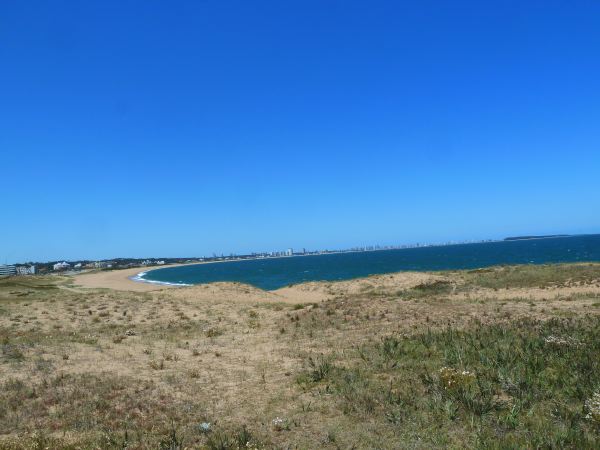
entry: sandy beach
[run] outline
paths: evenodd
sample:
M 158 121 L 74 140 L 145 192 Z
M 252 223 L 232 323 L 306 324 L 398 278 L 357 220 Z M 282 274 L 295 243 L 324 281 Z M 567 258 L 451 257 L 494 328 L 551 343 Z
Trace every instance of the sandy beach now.
M 109 289 L 117 291 L 142 292 L 154 292 L 166 290 L 178 290 L 182 292 L 171 292 L 173 297 L 186 298 L 192 295 L 196 297 L 216 299 L 234 298 L 242 302 L 273 302 L 296 303 L 320 302 L 328 298 L 331 294 L 327 290 L 328 283 L 310 283 L 269 292 L 251 286 L 238 283 L 223 282 L 196 286 L 177 286 L 157 284 L 135 281 L 130 278 L 145 270 L 142 268 L 127 269 L 85 273 L 73 276 L 74 286 L 89 289 Z
M 87 288 L 105 288 L 122 291 L 149 292 L 169 288 L 175 286 L 152 284 L 153 283 L 137 282 L 129 278 L 148 270 L 141 267 L 117 270 L 88 272 L 73 276 L 75 285 Z M 170 265 L 165 267 L 176 267 L 181 265 Z

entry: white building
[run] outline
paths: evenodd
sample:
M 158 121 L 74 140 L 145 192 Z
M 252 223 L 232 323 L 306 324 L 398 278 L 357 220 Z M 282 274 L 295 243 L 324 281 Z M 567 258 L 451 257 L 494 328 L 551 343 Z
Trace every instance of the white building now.
M 64 262 L 60 262 L 53 265 L 53 270 L 56 271 L 60 271 L 69 269 L 71 267 L 69 263 Z
M 17 271 L 15 265 L 8 265 L 4 264 L 6 265 L 0 265 L 0 276 L 5 276 L 16 275 Z
M 149 259 L 147 260 L 142 261 L 141 265 L 145 266 L 154 265 L 164 265 L 166 261 L 162 260 L 153 260 Z
M 16 273 L 19 275 L 34 275 L 36 272 L 36 268 L 33 264 L 32 266 L 20 266 L 16 268 Z
M 294 249 L 291 248 L 287 249 L 287 250 L 285 254 L 287 255 L 285 256 L 292 256 L 293 254 L 293 250 Z

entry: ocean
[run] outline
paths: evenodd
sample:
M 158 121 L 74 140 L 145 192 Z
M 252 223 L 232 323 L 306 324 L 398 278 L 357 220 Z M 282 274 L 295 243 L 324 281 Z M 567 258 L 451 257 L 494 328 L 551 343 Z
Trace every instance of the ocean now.
M 191 285 L 222 281 L 229 281 L 245 283 L 267 290 L 273 290 L 290 285 L 311 281 L 334 281 L 402 271 L 431 271 L 472 269 L 500 265 L 564 263 L 569 262 L 600 262 L 600 235 L 577 236 L 521 240 L 402 249 L 301 256 L 222 262 L 163 268 L 142 273 L 133 279 L 141 281 L 170 284 Z

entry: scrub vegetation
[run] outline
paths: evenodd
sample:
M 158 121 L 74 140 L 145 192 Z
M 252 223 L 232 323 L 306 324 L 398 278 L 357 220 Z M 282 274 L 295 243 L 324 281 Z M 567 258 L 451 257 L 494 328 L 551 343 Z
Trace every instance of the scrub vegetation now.
M 600 444 L 600 264 L 498 267 L 474 271 L 378 276 L 349 282 L 312 284 L 310 302 L 293 304 L 273 301 L 257 302 L 250 287 L 228 283 L 148 292 L 133 292 L 79 288 L 67 277 L 20 277 L 0 280 L 0 449 L 104 448 L 158 449 L 321 448 L 598 448 Z

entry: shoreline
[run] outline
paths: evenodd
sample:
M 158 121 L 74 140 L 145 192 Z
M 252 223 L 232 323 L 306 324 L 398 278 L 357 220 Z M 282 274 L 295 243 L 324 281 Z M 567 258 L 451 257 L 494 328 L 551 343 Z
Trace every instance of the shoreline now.
M 409 253 L 397 258 L 393 255 L 382 259 L 383 263 L 376 264 L 380 258 L 365 256 L 364 260 L 342 256 L 346 254 L 371 253 L 375 252 L 402 253 L 397 249 L 383 249 L 312 254 L 302 254 L 265 257 L 260 256 L 245 258 L 187 262 L 157 266 L 148 266 L 75 274 L 71 277 L 79 286 L 91 288 L 108 288 L 130 291 L 149 291 L 177 287 L 187 287 L 218 282 L 218 278 L 228 278 L 231 282 L 252 285 L 266 291 L 274 291 L 292 285 L 296 286 L 319 281 L 332 282 L 366 278 L 372 275 L 383 275 L 404 272 L 443 272 L 461 270 L 475 270 L 496 266 L 561 264 L 576 263 L 599 263 L 600 257 L 597 247 L 599 241 L 596 237 L 593 241 L 581 240 L 573 244 L 564 242 L 550 245 L 537 247 L 533 244 L 524 247 L 523 256 L 514 255 L 503 246 L 515 241 L 503 241 L 495 243 L 488 243 L 491 247 L 483 253 L 476 249 L 472 249 L 437 252 L 429 250 L 424 253 L 425 249 L 406 249 Z M 223 263 L 238 262 L 238 276 L 230 277 L 187 277 L 176 270 L 168 273 L 167 269 L 188 266 Z M 253 276 L 252 267 L 262 273 L 261 267 L 281 267 L 291 264 L 289 277 L 280 278 L 278 282 L 259 283 Z M 285 263 L 285 259 L 302 256 L 322 256 L 325 263 L 323 270 L 318 262 L 315 266 L 308 260 Z M 327 265 L 343 264 L 347 260 L 351 262 L 349 271 L 333 270 L 327 276 Z M 148 277 L 149 273 L 164 270 L 165 276 Z M 448 258 L 448 264 L 438 263 L 438 258 Z M 404 260 L 414 256 L 417 262 L 413 263 Z M 303 270 L 312 274 L 306 275 L 302 274 L 303 267 L 311 270 Z M 419 254 L 425 256 L 419 260 Z M 258 285 L 254 285 L 252 281 L 257 281 Z M 202 272 L 202 267 L 196 268 Z M 186 268 L 182 272 L 189 272 Z
M 180 283 L 160 282 L 162 281 L 148 280 L 142 277 L 153 270 L 147 270 L 138 273 L 135 275 L 127 277 L 130 281 L 137 283 L 145 283 L 154 285 L 169 286 L 175 287 L 180 286 L 178 287 L 192 286 L 192 284 Z M 162 268 L 173 267 L 180 267 L 187 264 L 181 264 L 177 265 L 173 264 Z M 152 269 L 155 270 L 160 270 L 158 269 Z M 195 265 L 193 264 L 188 264 L 190 265 Z
M 85 288 L 98 289 L 110 289 L 122 291 L 128 291 L 147 292 L 176 286 L 163 285 L 159 285 L 152 283 L 133 280 L 132 279 L 144 271 L 139 267 L 135 268 L 121 269 L 83 273 L 71 276 L 75 285 Z M 166 267 L 176 267 L 185 265 L 187 264 L 173 264 Z
M 134 279 L 139 275 L 154 271 L 175 267 L 208 264 L 237 262 L 261 260 L 267 260 L 300 257 L 318 256 L 355 253 L 365 253 L 391 251 L 406 250 L 421 248 L 444 247 L 463 245 L 468 245 L 483 244 L 497 242 L 503 242 L 503 240 L 486 240 L 488 241 L 466 242 L 462 242 L 446 244 L 430 244 L 419 246 L 415 246 L 395 248 L 383 248 L 367 250 L 345 250 L 316 253 L 299 254 L 263 257 L 256 257 L 233 259 L 206 261 L 202 261 L 187 263 L 171 264 L 159 267 L 154 267 L 148 270 L 139 272 L 135 277 L 130 277 L 131 280 L 135 282 L 157 284 L 162 284 L 166 286 L 194 286 L 194 284 L 161 282 L 153 280 L 147 280 L 142 278 Z
M 438 275 L 442 276 L 447 273 L 477 270 L 479 269 L 465 269 L 434 271 L 401 271 L 376 274 L 343 280 L 334 280 L 308 281 L 287 286 L 272 290 L 266 290 L 241 282 L 220 282 L 197 284 L 182 284 L 136 280 L 135 277 L 141 273 L 139 268 L 130 268 L 107 271 L 89 272 L 68 276 L 74 280 L 74 286 L 89 289 L 107 289 L 121 291 L 146 292 L 177 288 L 192 288 L 200 286 L 221 285 L 229 284 L 234 285 L 244 285 L 253 290 L 258 290 L 265 293 L 294 293 L 305 292 L 307 288 L 322 284 L 337 284 L 354 283 L 371 278 L 404 276 L 412 274 L 433 275 Z M 539 264 L 539 266 L 554 265 L 600 265 L 600 261 L 580 261 L 578 262 L 568 262 Z M 514 264 L 507 267 L 538 266 L 538 264 Z M 164 267 L 165 268 L 199 264 L 205 263 L 194 263 L 190 264 L 175 264 Z M 508 266 L 503 265 L 485 267 L 485 269 L 500 269 Z

